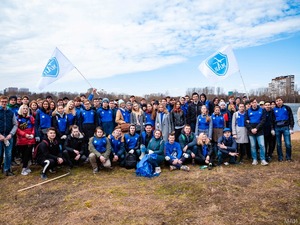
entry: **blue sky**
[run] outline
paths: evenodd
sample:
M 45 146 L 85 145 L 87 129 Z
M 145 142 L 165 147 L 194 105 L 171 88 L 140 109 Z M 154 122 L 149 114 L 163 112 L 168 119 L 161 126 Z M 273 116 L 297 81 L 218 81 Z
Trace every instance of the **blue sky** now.
M 226 45 L 232 45 L 240 70 L 248 91 L 255 88 L 267 87 L 272 78 L 283 75 L 294 74 L 296 86 L 300 87 L 300 69 L 298 57 L 300 50 L 300 1 L 269 0 L 255 1 L 250 0 L 240 1 L 211 0 L 203 1 L 124 0 L 96 1 L 34 1 L 5 0 L 0 2 L 0 89 L 7 87 L 28 87 L 32 91 L 40 91 L 35 87 L 55 47 L 59 48 L 90 82 L 96 88 L 111 92 L 141 95 L 152 93 L 167 93 L 172 96 L 184 95 L 187 88 L 211 86 L 221 86 L 226 92 L 231 90 L 244 91 L 240 76 L 238 72 L 221 82 L 213 83 L 205 78 L 198 69 L 199 64 L 218 49 Z M 64 77 L 46 87 L 43 91 L 61 91 L 84 92 L 90 87 L 75 69 L 74 70 Z

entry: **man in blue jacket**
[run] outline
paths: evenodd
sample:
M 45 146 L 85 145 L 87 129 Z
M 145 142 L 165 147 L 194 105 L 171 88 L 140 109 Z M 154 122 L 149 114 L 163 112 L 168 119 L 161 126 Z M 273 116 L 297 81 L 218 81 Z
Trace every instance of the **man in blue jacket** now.
M 4 149 L 5 155 L 4 168 L 4 172 L 6 176 L 13 176 L 14 174 L 11 170 L 12 153 L 13 141 L 13 137 L 15 134 L 17 130 L 17 121 L 14 112 L 7 107 L 8 101 L 8 97 L 6 96 L 1 96 L 0 99 L 0 105 L 1 103 L 0 112 L 0 153 L 1 159 L 3 156 L 3 152 L 2 152 Z
M 291 142 L 291 134 L 293 134 L 294 122 L 293 114 L 291 108 L 288 106 L 283 104 L 283 101 L 281 97 L 277 97 L 275 101 L 276 101 L 276 105 L 274 109 L 273 110 L 273 119 L 272 124 L 275 131 L 273 130 L 271 131 L 274 136 L 275 133 L 276 137 L 277 149 L 278 160 L 279 162 L 283 161 L 282 142 L 282 136 L 283 136 L 285 144 L 286 150 L 286 160 L 290 162 L 291 160 L 292 149 Z
M 264 133 L 263 126 L 265 122 L 266 118 L 266 114 L 265 110 L 261 108 L 258 104 L 256 99 L 254 98 L 250 100 L 250 108 L 246 111 L 245 116 L 245 125 L 248 131 L 248 133 L 250 141 L 251 149 L 251 153 L 253 160 L 252 165 L 257 165 L 258 163 L 257 159 L 256 146 L 256 142 L 257 142 L 259 146 L 260 152 L 261 165 L 265 166 L 269 164 L 265 161 L 265 152 Z
M 220 166 L 223 162 L 224 159 L 229 157 L 229 163 L 232 164 L 236 164 L 236 158 L 239 154 L 237 151 L 237 145 L 235 139 L 232 137 L 230 128 L 224 128 L 223 132 L 223 136 L 218 139 L 218 166 Z M 228 163 L 225 163 L 225 165 L 228 165 Z

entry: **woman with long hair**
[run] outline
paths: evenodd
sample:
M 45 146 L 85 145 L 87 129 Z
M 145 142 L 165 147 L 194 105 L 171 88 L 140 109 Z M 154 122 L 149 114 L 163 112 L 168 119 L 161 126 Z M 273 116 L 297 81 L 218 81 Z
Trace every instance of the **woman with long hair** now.
M 144 125 L 146 120 L 145 119 L 145 115 L 143 111 L 140 107 L 138 103 L 133 103 L 132 111 L 130 117 L 130 123 L 135 125 L 136 129 L 136 131 L 139 135 L 144 129 Z
M 155 125 L 156 111 L 154 109 L 152 104 L 150 103 L 148 103 L 147 106 L 145 113 L 145 117 L 146 123 L 151 123 L 153 128 L 155 127 Z
M 48 100 L 43 100 L 42 102 L 42 106 L 41 108 L 37 110 L 35 124 L 35 137 L 37 142 L 40 142 L 45 136 L 46 138 L 47 130 L 48 128 L 52 127 L 52 115 L 49 102 Z
M 212 169 L 213 164 L 212 163 L 212 158 L 211 156 L 213 152 L 212 146 L 210 142 L 210 140 L 205 133 L 201 132 L 197 138 L 197 150 L 194 156 L 195 163 L 202 165 L 208 165 L 208 170 Z
M 29 114 L 29 108 L 27 105 L 23 104 L 24 105 L 21 105 L 18 111 L 17 119 L 18 127 L 16 135 L 17 136 L 17 140 L 16 144 L 22 157 L 22 163 L 23 163 L 21 175 L 28 175 L 31 171 L 28 166 L 28 163 L 31 158 L 32 154 L 32 149 L 35 144 L 35 130 L 34 128 L 35 120 L 33 116 Z
M 69 100 L 64 109 L 64 111 L 67 116 L 67 118 L 69 126 L 76 125 L 74 124 L 78 125 L 77 122 L 78 122 L 77 119 L 76 113 L 75 104 L 73 100 Z
M 171 112 L 170 115 L 171 122 L 172 126 L 172 130 L 175 130 L 175 141 L 178 142 L 178 139 L 182 129 L 186 123 L 186 118 L 183 110 L 182 110 L 180 101 L 176 101 L 174 107 Z
M 208 110 L 206 106 L 207 105 L 202 105 L 201 109 L 201 113 L 197 118 L 195 133 L 197 137 L 200 133 L 205 133 L 211 140 L 212 134 L 212 122 L 211 118 L 208 114 Z
M 173 132 L 172 131 L 172 126 L 171 122 L 170 115 L 164 104 L 160 103 L 158 107 L 158 109 L 155 124 L 155 129 L 161 130 L 164 142 L 165 140 L 165 143 L 168 139 L 169 133 Z

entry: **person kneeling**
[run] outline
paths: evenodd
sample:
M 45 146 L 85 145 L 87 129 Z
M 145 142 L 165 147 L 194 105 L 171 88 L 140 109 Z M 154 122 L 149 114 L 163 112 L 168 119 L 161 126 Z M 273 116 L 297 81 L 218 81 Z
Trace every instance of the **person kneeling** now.
M 194 158 L 195 159 L 195 163 L 202 165 L 208 165 L 208 169 L 211 170 L 213 165 L 212 160 L 212 155 L 213 151 L 212 146 L 210 142 L 210 140 L 205 133 L 200 133 L 197 139 L 197 151 Z
M 95 131 L 94 137 L 89 138 L 89 143 L 88 148 L 90 152 L 89 157 L 89 159 L 93 169 L 93 173 L 97 173 L 99 172 L 99 168 L 103 167 L 107 168 L 111 168 L 111 162 L 109 158 L 111 151 L 111 147 L 110 142 L 107 137 L 106 137 L 102 128 L 101 127 L 97 127 Z
M 237 146 L 236 142 L 232 136 L 231 135 L 231 130 L 228 128 L 224 128 L 223 132 L 223 136 L 218 139 L 218 166 L 220 166 L 223 162 L 223 159 L 229 157 L 229 163 L 232 164 L 236 164 L 236 158 L 238 155 L 237 150 Z M 226 165 L 228 165 L 228 163 L 224 163 Z
M 86 161 L 86 156 L 84 155 L 85 145 L 83 135 L 80 133 L 79 128 L 77 125 L 72 125 L 71 130 L 71 134 L 67 136 L 67 137 L 64 143 L 64 149 L 63 154 L 68 161 L 70 165 L 70 167 L 73 167 L 74 164 L 78 166 L 82 164 Z
M 41 178 L 44 179 L 48 179 L 46 174 L 49 170 L 51 172 L 58 165 L 67 164 L 67 162 L 61 155 L 58 141 L 54 138 L 56 138 L 56 132 L 55 128 L 51 127 L 47 129 L 47 136 L 37 147 L 37 157 L 36 155 L 37 163 L 40 164 L 43 168 L 41 174 Z
M 174 170 L 179 169 L 186 171 L 189 171 L 189 167 L 183 164 L 186 158 L 184 156 L 183 158 L 182 150 L 179 143 L 177 142 L 175 142 L 175 134 L 171 133 L 170 135 L 169 133 L 168 141 L 165 145 L 165 159 L 170 165 L 170 171 Z

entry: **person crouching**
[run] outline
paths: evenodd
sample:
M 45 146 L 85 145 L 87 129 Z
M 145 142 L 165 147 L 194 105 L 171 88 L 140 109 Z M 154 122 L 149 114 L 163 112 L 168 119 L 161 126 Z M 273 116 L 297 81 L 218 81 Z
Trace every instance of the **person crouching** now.
M 89 141 L 88 148 L 90 153 L 89 156 L 89 160 L 91 163 L 93 169 L 93 173 L 98 173 L 99 171 L 99 167 L 111 168 L 111 162 L 109 158 L 111 153 L 111 147 L 110 142 L 107 137 L 106 137 L 102 128 L 98 126 L 95 130 L 94 136 L 89 139 Z

